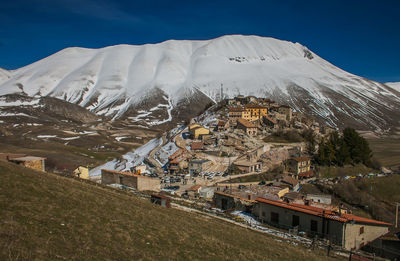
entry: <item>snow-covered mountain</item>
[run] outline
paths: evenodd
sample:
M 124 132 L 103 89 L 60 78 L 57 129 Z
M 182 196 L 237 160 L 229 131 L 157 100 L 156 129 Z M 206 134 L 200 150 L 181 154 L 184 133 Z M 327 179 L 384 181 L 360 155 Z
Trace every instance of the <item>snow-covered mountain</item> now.
M 388 82 L 384 84 L 395 89 L 399 91 L 400 91 L 400 82 Z
M 1 68 L 0 69 L 0 84 L 11 78 L 11 73 L 8 71 Z
M 357 128 L 385 128 L 397 124 L 400 118 L 400 93 L 386 85 L 365 79 L 341 70 L 318 56 L 301 44 L 255 36 L 232 35 L 204 41 L 180 41 L 172 40 L 156 44 L 148 44 L 139 46 L 127 45 L 112 46 L 100 49 L 68 48 L 46 58 L 7 74 L 10 78 L 5 80 L 0 75 L 0 95 L 15 93 L 24 93 L 30 96 L 51 96 L 77 104 L 98 114 L 118 118 L 128 118 L 134 122 L 143 120 L 154 125 L 164 123 L 181 114 L 183 110 L 188 113 L 187 108 L 193 109 L 206 105 L 208 98 L 215 101 L 240 94 L 270 97 L 299 111 L 310 113 L 332 125 L 342 127 L 347 124 Z

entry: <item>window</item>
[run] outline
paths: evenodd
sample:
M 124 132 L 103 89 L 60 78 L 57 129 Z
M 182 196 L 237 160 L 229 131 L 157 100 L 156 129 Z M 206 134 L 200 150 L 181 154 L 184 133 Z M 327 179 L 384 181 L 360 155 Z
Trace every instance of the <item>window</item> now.
M 364 233 L 364 227 L 360 227 L 359 235 L 360 233 L 360 235 Z
M 318 232 L 318 222 L 315 220 L 311 220 L 311 231 L 316 232 Z
M 276 223 L 279 224 L 279 213 L 271 212 L 271 221 L 272 223 Z
M 299 216 L 295 215 L 293 215 L 292 218 L 292 226 L 295 227 L 299 225 Z
M 262 211 L 262 216 L 265 217 L 266 216 L 264 211 Z
M 123 182 L 123 177 L 121 176 L 119 176 L 119 184 L 122 184 Z

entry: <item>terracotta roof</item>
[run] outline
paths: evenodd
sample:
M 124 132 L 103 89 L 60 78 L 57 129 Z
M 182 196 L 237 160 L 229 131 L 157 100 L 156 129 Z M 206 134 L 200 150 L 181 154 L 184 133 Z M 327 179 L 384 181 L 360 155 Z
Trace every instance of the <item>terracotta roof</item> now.
M 308 171 L 306 172 L 304 172 L 297 175 L 300 177 L 312 177 L 314 175 L 313 171 Z
M 248 109 L 267 109 L 267 107 L 262 105 L 246 105 L 245 108 Z
M 229 110 L 229 112 L 240 112 L 244 111 L 244 108 L 242 107 L 230 107 Z
M 391 226 L 392 224 L 361 217 L 350 214 L 340 214 L 340 215 L 336 212 L 320 208 L 309 206 L 292 203 L 287 203 L 282 201 L 278 201 L 261 198 L 257 198 L 256 201 L 259 202 L 284 208 L 304 213 L 329 219 L 334 220 L 341 222 L 346 223 L 353 221 L 357 223 L 364 223 L 378 225 Z
M 185 149 L 180 149 L 178 150 L 174 153 L 171 155 L 170 155 L 168 159 L 171 160 L 176 158 L 184 154 L 188 154 L 189 152 Z
M 191 187 L 186 191 L 198 191 L 201 187 L 201 185 L 196 185 Z
M 223 126 L 227 123 L 225 121 L 221 120 L 219 121 L 218 121 L 217 125 L 219 126 Z
M 294 160 L 298 162 L 307 161 L 311 160 L 311 158 L 306 156 L 300 156 L 302 157 L 297 157 L 291 158 Z
M 282 180 L 282 182 L 289 184 L 293 186 L 296 186 L 299 182 L 298 180 L 294 178 L 289 176 L 285 176 Z
M 153 194 L 150 196 L 155 197 L 162 199 L 168 199 L 166 200 L 171 199 L 169 197 L 161 194 Z
M 237 122 L 247 128 L 256 128 L 256 126 L 248 121 L 244 119 L 238 119 Z
M 199 150 L 203 149 L 204 144 L 202 143 L 204 142 L 192 142 L 191 145 L 191 149 L 194 150 Z
M 277 121 L 274 119 L 273 119 L 270 117 L 266 115 L 262 117 L 264 117 L 264 119 L 269 120 L 267 121 L 274 123 L 272 124 L 277 124 Z

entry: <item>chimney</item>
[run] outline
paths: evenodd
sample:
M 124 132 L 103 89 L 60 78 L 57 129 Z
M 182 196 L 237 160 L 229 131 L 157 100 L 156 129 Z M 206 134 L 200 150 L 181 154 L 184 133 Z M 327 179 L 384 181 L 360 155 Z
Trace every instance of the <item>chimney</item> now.
M 339 216 L 341 216 L 342 212 L 341 214 L 342 210 L 343 204 L 342 202 L 339 206 Z

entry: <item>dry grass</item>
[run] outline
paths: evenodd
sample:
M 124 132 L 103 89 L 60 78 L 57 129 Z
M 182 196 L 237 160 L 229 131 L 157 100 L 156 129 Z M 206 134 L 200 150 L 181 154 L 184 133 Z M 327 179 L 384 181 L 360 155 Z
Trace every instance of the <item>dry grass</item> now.
M 301 246 L 294 246 L 284 242 L 277 242 L 275 238 L 251 231 L 214 219 L 173 209 L 168 209 L 153 205 L 146 200 L 136 197 L 125 192 L 51 174 L 32 171 L 12 164 L 0 162 L 0 260 L 143 260 L 197 260 L 201 259 L 212 260 L 319 260 L 327 258 L 320 252 L 312 252 Z
M 397 136 L 388 136 L 377 139 L 373 138 L 368 139 L 369 144 L 373 152 L 374 158 L 378 160 L 383 166 L 390 167 L 400 167 L 400 138 Z

